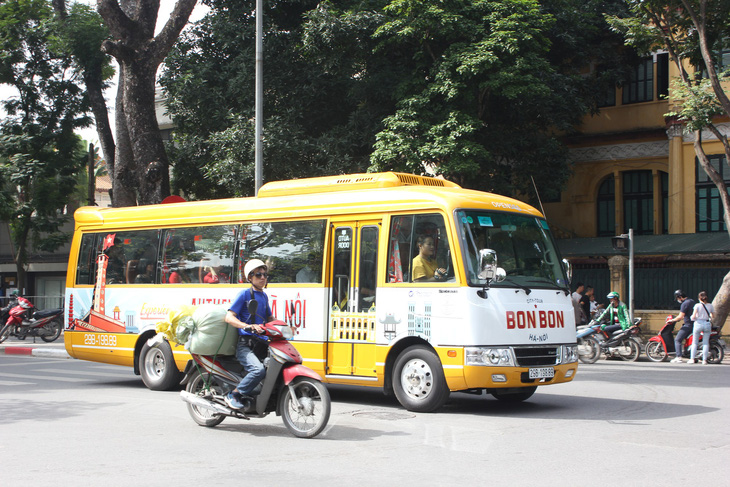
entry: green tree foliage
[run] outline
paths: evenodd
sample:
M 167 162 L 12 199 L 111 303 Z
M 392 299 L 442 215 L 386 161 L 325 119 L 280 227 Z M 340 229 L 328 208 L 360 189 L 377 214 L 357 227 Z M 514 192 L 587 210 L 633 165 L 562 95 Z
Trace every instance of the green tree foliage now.
M 519 0 L 440 2 L 421 0 L 396 0 L 385 8 L 387 22 L 376 32 L 381 52 L 395 48 L 408 51 L 413 59 L 411 74 L 399 85 L 398 110 L 386 119 L 384 130 L 379 133 L 373 156 L 373 169 L 395 169 L 419 173 L 439 173 L 466 186 L 510 194 L 532 194 L 531 175 L 537 181 L 542 195 L 554 197 L 569 174 L 565 148 L 557 135 L 571 132 L 584 115 L 595 108 L 598 95 L 617 78 L 614 68 L 621 52 L 617 37 L 608 33 L 600 15 L 608 7 L 618 8 L 615 2 L 577 2 L 569 0 Z M 592 63 L 597 67 L 590 76 L 581 72 Z
M 29 252 L 34 249 L 51 251 L 68 241 L 69 236 L 60 229 L 69 218 L 64 212 L 69 194 L 73 192 L 77 174 L 83 165 L 83 145 L 73 129 L 88 125 L 89 121 L 84 114 L 88 107 L 83 92 L 66 56 L 62 55 L 56 25 L 53 21 L 50 7 L 45 0 L 9 0 L 0 5 L 0 83 L 13 86 L 19 95 L 3 102 L 7 116 L 0 124 L 0 217 L 9 223 L 20 287 L 24 286 L 25 266 Z
M 345 12 L 329 3 L 318 4 L 316 0 L 276 0 L 265 4 L 264 78 L 265 92 L 264 115 L 264 179 L 271 180 L 366 170 L 380 119 L 387 113 L 392 83 L 381 69 L 374 74 L 367 69 L 374 61 L 372 34 L 380 17 L 372 12 Z M 175 163 L 173 187 L 198 198 L 253 194 L 254 161 L 255 4 L 254 0 L 213 0 L 206 3 L 212 8 L 211 13 L 185 34 L 167 59 L 162 83 L 167 92 L 170 112 L 175 123 L 175 147 L 170 150 Z
M 441 174 L 466 186 L 506 193 L 532 194 L 531 175 L 548 196 L 556 195 L 570 170 L 559 134 L 569 133 L 585 114 L 595 109 L 603 87 L 613 86 L 619 78 L 623 51 L 621 37 L 610 32 L 601 14 L 623 12 L 622 1 L 574 0 L 434 1 L 418 0 L 329 0 L 279 0 L 268 3 L 264 15 L 265 35 L 264 179 L 269 180 L 369 170 L 390 170 Z M 210 0 L 211 14 L 188 33 L 168 60 L 163 82 L 176 126 L 175 185 L 190 190 L 194 197 L 253 194 L 254 25 L 253 0 Z M 596 67 L 589 75 L 583 72 L 588 64 Z

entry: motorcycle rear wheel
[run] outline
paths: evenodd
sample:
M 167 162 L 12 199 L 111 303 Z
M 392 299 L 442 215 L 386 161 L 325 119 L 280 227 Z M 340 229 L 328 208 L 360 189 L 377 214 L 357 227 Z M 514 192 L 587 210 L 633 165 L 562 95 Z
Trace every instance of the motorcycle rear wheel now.
M 652 361 L 656 362 L 660 362 L 665 361 L 668 356 L 661 341 L 651 341 L 646 344 L 645 351 L 648 358 Z
M 41 339 L 46 342 L 52 342 L 59 338 L 63 329 L 63 325 L 59 317 L 51 321 L 43 326 L 44 330 L 49 334 L 47 335 L 42 335 Z
M 711 342 L 710 347 L 708 359 L 708 363 L 713 364 L 717 364 L 721 363 L 724 357 L 724 351 L 723 347 L 716 342 Z
M 600 345 L 594 337 L 578 338 L 578 357 L 581 362 L 588 364 L 594 363 L 600 358 L 601 352 Z
M 619 345 L 617 349 L 618 354 L 622 360 L 627 361 L 633 362 L 637 360 L 639 356 L 641 350 L 638 341 L 632 338 L 628 338 L 623 340 Z
M 0 343 L 4 342 L 10 335 L 11 333 L 11 325 L 4 325 L 0 331 Z
M 291 382 L 289 386 L 284 387 L 279 398 L 278 408 L 287 429 L 296 436 L 302 438 L 313 438 L 323 431 L 328 422 L 331 410 L 331 402 L 329 394 L 325 386 L 317 380 L 307 377 L 298 377 Z
M 208 409 L 198 407 L 190 403 L 186 403 L 188 411 L 193 420 L 199 425 L 207 427 L 214 427 L 221 423 L 226 417 L 220 414 L 215 413 Z M 186 392 L 197 395 L 203 395 L 206 388 L 206 379 L 211 376 L 209 374 L 203 375 L 198 371 L 187 383 Z M 209 385 L 209 391 L 215 394 L 222 395 L 223 391 L 221 387 L 216 384 L 214 379 Z

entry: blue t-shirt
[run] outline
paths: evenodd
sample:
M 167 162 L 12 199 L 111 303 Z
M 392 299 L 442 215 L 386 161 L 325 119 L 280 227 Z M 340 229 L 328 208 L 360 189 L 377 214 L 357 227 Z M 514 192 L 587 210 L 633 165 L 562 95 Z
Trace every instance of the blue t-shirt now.
M 240 292 L 231 305 L 229 310 L 235 313 L 239 320 L 245 323 L 249 323 L 249 319 L 250 315 L 248 309 L 248 305 L 252 298 L 258 302 L 254 324 L 266 324 L 268 316 L 273 316 L 268 301 L 268 296 L 262 291 L 256 291 L 251 287 Z M 239 334 L 249 334 L 240 328 L 238 330 Z
M 697 303 L 692 299 L 687 297 L 681 304 L 680 308 L 680 312 L 684 312 L 684 320 L 683 327 L 692 327 L 693 323 L 691 319 L 691 316 L 693 312 L 694 307 Z

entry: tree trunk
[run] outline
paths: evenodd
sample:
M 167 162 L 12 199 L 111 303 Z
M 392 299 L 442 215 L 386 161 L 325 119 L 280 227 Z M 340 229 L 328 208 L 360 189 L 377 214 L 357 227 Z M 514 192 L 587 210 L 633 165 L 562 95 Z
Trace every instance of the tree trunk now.
M 112 177 L 112 190 L 111 199 L 113 207 L 137 206 L 138 185 L 133 154 L 127 126 L 123 96 L 124 77 L 120 69 L 118 80 L 118 89 L 115 108 L 116 137 L 117 141 L 115 149 L 115 165 Z
M 723 327 L 730 311 L 730 271 L 724 278 L 722 283 L 715 296 L 712 303 L 714 309 L 713 318 L 713 325 Z
M 160 133 L 155 111 L 155 79 L 157 67 L 150 67 L 147 63 L 135 59 L 122 70 L 124 81 L 123 99 L 127 130 L 131 141 L 131 146 L 135 161 L 139 204 L 150 204 L 159 203 L 170 194 L 169 184 L 168 159 Z
M 157 70 L 187 22 L 197 0 L 177 0 L 169 19 L 158 35 L 154 34 L 160 2 L 145 0 L 97 0 L 97 10 L 104 19 L 114 40 L 108 40 L 103 43 L 102 50 L 115 57 L 120 67 L 120 81 L 117 99 L 117 147 L 114 176 L 120 180 L 113 183 L 113 206 L 125 206 L 132 203 L 133 199 L 140 204 L 160 203 L 169 193 L 169 164 L 156 118 L 155 105 L 155 81 Z M 132 162 L 122 159 L 131 154 Z

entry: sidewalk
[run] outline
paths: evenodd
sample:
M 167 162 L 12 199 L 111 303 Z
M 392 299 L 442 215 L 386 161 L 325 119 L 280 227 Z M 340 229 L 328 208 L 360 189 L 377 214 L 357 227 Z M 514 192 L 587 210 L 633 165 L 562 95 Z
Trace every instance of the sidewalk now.
M 63 333 L 55 342 L 47 343 L 39 338 L 35 338 L 35 344 L 32 337 L 20 340 L 14 337 L 10 337 L 0 345 L 0 354 L 13 355 L 29 355 L 39 357 L 62 358 L 68 359 L 71 358 L 66 351 L 63 339 Z

